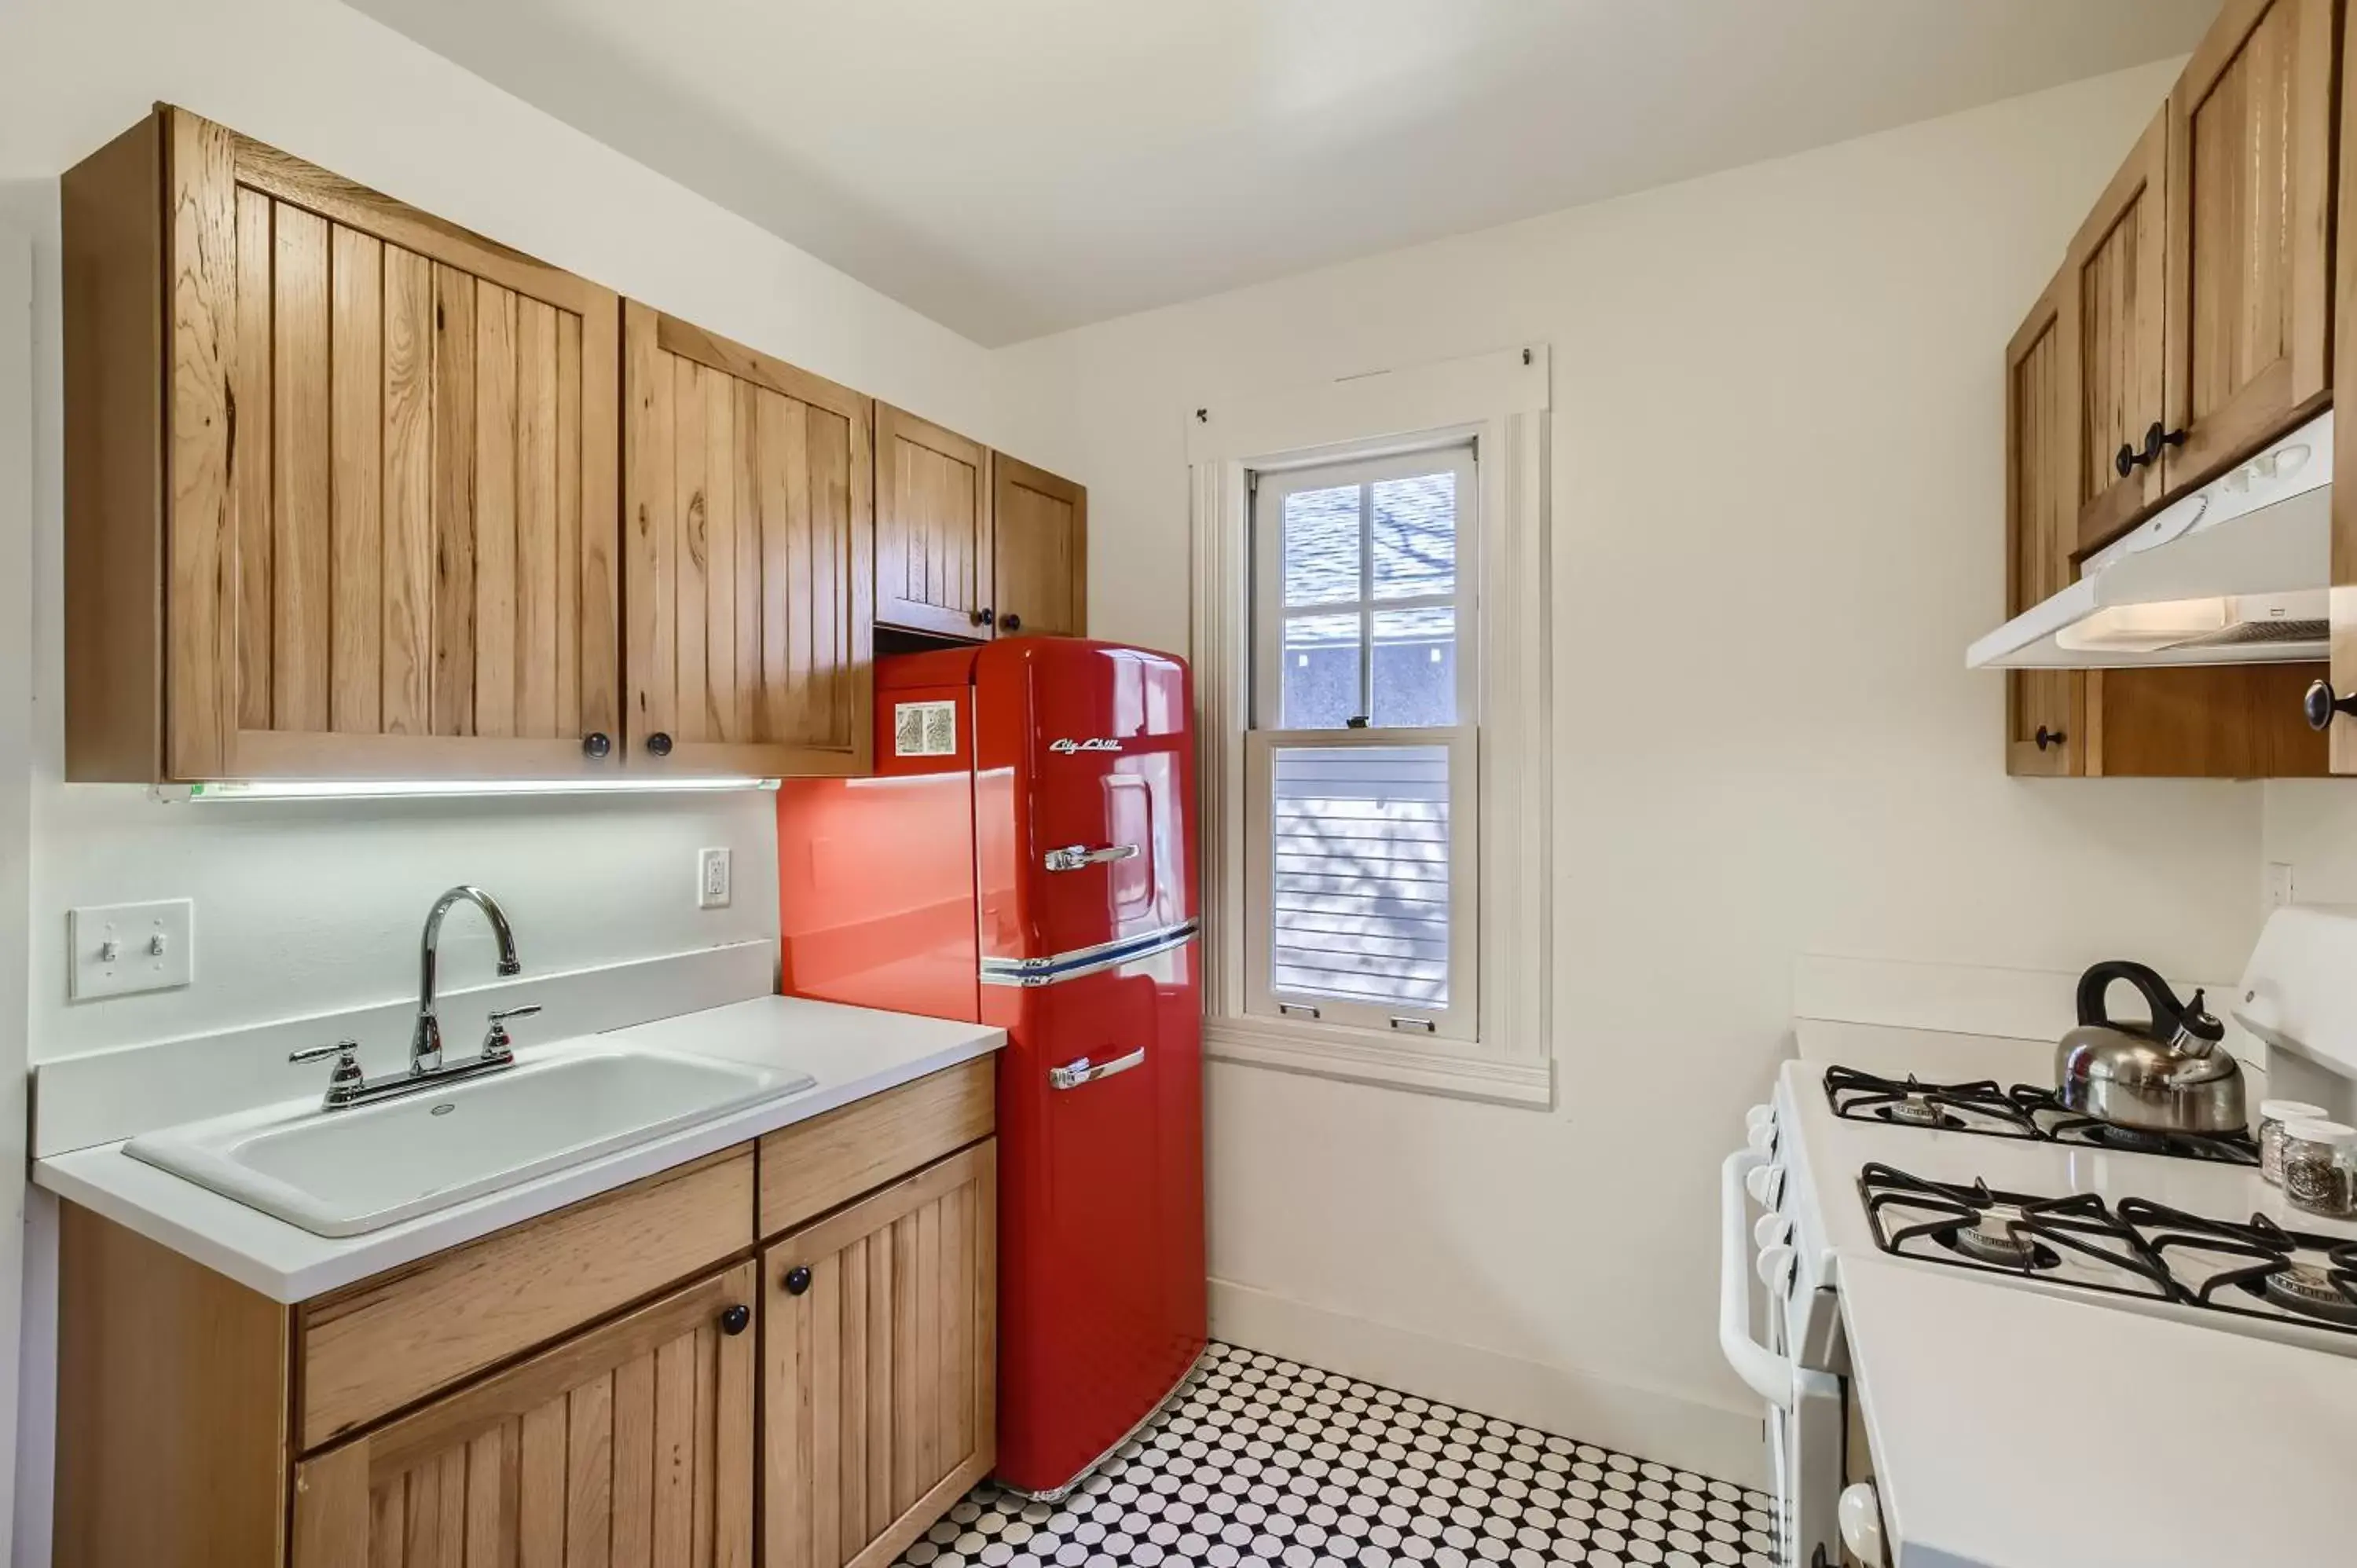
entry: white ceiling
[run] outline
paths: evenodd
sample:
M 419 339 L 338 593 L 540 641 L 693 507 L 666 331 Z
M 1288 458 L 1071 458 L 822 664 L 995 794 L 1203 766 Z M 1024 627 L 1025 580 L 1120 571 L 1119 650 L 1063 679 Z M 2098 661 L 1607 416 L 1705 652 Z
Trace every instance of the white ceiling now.
M 2219 0 L 352 0 L 361 10 L 979 342 L 994 345 L 1840 140 L 2190 49 Z

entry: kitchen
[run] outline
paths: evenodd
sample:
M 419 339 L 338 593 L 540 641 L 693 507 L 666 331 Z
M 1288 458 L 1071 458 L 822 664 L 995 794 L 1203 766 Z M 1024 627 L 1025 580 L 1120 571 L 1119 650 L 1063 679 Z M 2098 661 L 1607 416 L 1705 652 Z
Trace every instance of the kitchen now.
M 1861 48 L 1889 66 L 1890 101 L 1820 133 L 1766 118 L 1684 163 L 1652 138 L 1588 136 L 1619 184 L 1550 187 L 1539 199 L 1402 228 L 1217 282 L 1116 296 L 1117 279 L 1215 242 L 1131 222 L 1136 249 L 1043 275 L 1099 303 L 996 317 L 856 266 L 811 222 L 825 193 L 768 163 L 703 171 L 732 142 L 581 35 L 535 54 L 529 27 L 469 41 L 434 9 L 260 4 L 42 8 L 8 58 L 6 207 L 31 234 L 32 467 L 23 484 L 37 677 L 24 746 L 22 969 L 35 1066 L 367 1009 L 365 1070 L 396 1068 L 411 1032 L 418 920 L 444 887 L 477 882 L 506 905 L 530 981 L 779 940 L 778 798 L 766 792 L 156 803 L 141 786 L 63 783 L 64 423 L 58 180 L 163 100 L 705 329 L 1087 486 L 1087 630 L 1203 662 L 1189 469 L 1348 439 L 1379 389 L 1331 417 L 1297 407 L 1336 379 L 1461 363 L 1481 403 L 1416 425 L 1537 424 L 1529 484 L 1547 502 L 1545 548 L 1490 582 L 1542 589 L 1534 660 L 1509 667 L 1533 722 L 1485 737 L 1529 748 L 1482 810 L 1524 862 L 1483 866 L 1483 958 L 1528 1026 L 1501 1032 L 1475 1094 L 1442 1049 L 1305 1070 L 1262 1030 L 1206 1030 L 1209 1318 L 1222 1343 L 1749 1488 L 1769 1483 L 1758 1401 L 1718 1353 L 1720 1163 L 1796 1049 L 1794 1019 L 1878 1011 L 1811 990 L 1813 957 L 2046 975 L 2034 1004 L 1998 1021 L 1905 1017 L 1947 1032 L 2054 1043 L 2088 964 L 2130 955 L 2221 1004 L 2257 946 L 2272 877 L 2301 906 L 2357 901 L 2344 785 L 2322 777 L 2025 779 L 2007 774 L 2007 676 L 1963 669 L 1962 652 L 2007 618 L 2003 353 L 2220 9 L 2098 6 L 2034 40 L 1911 6 L 1875 31 L 1855 8 L 1822 7 L 1810 56 L 1755 82 L 1817 84 Z M 1128 37 L 1087 36 L 1118 65 L 1077 83 L 987 38 L 945 35 L 930 84 L 956 106 L 955 44 L 1118 124 L 1125 95 L 1193 103 L 1192 65 L 1248 38 L 1171 18 Z M 188 987 L 79 1003 L 68 995 L 68 909 L 194 897 L 198 972 Z M 1616 16 L 1615 31 L 1547 57 L 1602 113 L 1669 68 L 1677 26 Z M 1368 71 L 1436 59 L 1512 81 L 1510 46 L 1441 31 L 1389 35 Z M 490 931 L 460 910 L 445 929 L 450 986 L 492 979 Z M 34 1409 L 56 1330 L 27 1292 L 22 1405 Z M 1771 40 L 1741 34 L 1700 59 L 1736 93 Z M 731 902 L 701 908 L 691 873 L 710 847 L 732 851 Z M 524 1051 L 577 1029 L 553 1011 L 510 1026 Z M 869 46 L 846 24 L 796 15 L 849 61 Z M 1942 55 L 2002 86 L 1963 91 L 1920 62 Z M 697 44 L 724 59 L 726 34 L 626 43 L 625 57 Z M 316 1102 L 330 1062 L 272 1079 Z M 1675 94 L 1640 102 L 1649 124 L 1679 124 Z M 47 1487 L 19 1483 L 19 1542 Z M 1051 231 L 1111 245 L 1124 223 Z M 38 1186 L 27 1277 L 43 1269 Z M 1207 898 L 1204 961 L 1225 929 Z M 1991 1060 L 2002 1086 L 2040 1076 Z

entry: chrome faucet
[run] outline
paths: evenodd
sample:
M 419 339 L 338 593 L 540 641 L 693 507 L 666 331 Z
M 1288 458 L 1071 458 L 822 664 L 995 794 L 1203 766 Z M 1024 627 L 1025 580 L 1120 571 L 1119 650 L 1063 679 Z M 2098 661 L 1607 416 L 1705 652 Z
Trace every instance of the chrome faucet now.
M 480 909 L 490 925 L 498 945 L 497 973 L 501 977 L 511 977 L 522 972 L 511 925 L 499 904 L 488 892 L 470 885 L 460 885 L 444 892 L 430 909 L 421 934 L 419 1004 L 411 1045 L 409 1071 L 415 1076 L 442 1069 L 442 1039 L 436 1004 L 437 947 L 444 917 L 457 902 L 469 901 Z
M 416 1092 L 447 1082 L 504 1069 L 515 1064 L 512 1045 L 505 1021 L 536 1015 L 543 1009 L 536 1004 L 490 1012 L 486 1035 L 477 1054 L 445 1065 L 436 997 L 438 940 L 444 917 L 457 903 L 471 902 L 482 911 L 492 929 L 498 946 L 497 973 L 504 978 L 522 972 L 511 926 L 498 902 L 479 887 L 463 885 L 446 891 L 431 908 L 422 933 L 420 951 L 420 996 L 406 1072 L 371 1079 L 364 1074 L 357 1060 L 358 1042 L 349 1039 L 292 1052 L 290 1061 L 336 1060 L 322 1106 L 329 1112 Z

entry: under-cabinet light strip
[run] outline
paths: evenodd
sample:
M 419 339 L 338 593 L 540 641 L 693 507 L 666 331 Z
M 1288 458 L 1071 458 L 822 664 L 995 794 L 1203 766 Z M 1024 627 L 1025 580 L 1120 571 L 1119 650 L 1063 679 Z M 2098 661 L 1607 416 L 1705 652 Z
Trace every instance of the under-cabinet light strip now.
M 485 797 L 489 796 L 705 792 L 778 789 L 777 779 L 731 778 L 439 780 L 333 780 L 231 781 L 158 787 L 155 792 L 158 800 L 201 801 Z

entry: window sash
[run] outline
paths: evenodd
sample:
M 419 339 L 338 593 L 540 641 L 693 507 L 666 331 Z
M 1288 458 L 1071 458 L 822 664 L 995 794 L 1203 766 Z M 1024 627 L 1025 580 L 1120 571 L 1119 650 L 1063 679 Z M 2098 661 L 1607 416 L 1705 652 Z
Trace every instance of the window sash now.
M 1359 730 L 1254 730 L 1245 736 L 1243 828 L 1247 845 L 1244 908 L 1245 1008 L 1249 1015 L 1290 1024 L 1340 1026 L 1379 1032 L 1408 1044 L 1435 1038 L 1469 1044 L 1479 1041 L 1479 817 L 1478 730 L 1469 724 L 1444 727 L 1395 727 Z M 1282 992 L 1273 983 L 1275 916 L 1275 769 L 1276 755 L 1284 750 L 1445 746 L 1448 768 L 1448 1004 L 1441 1007 L 1381 1004 Z
M 1254 571 L 1251 585 L 1253 727 L 1276 728 L 1283 721 L 1284 633 L 1290 620 L 1317 616 L 1355 616 L 1359 624 L 1360 711 L 1371 714 L 1374 703 L 1373 617 L 1383 612 L 1435 607 L 1455 609 L 1456 709 L 1458 725 L 1478 724 L 1480 634 L 1478 621 L 1480 519 L 1475 447 L 1468 441 L 1375 458 L 1292 468 L 1258 475 L 1252 510 Z M 1378 483 L 1446 471 L 1455 475 L 1455 586 L 1452 592 L 1376 598 L 1373 590 L 1374 553 L 1372 488 Z M 1358 595 L 1355 598 L 1295 607 L 1284 603 L 1283 524 L 1286 500 L 1295 494 L 1347 486 L 1360 488 Z M 1351 733 L 1339 727 L 1312 734 Z

